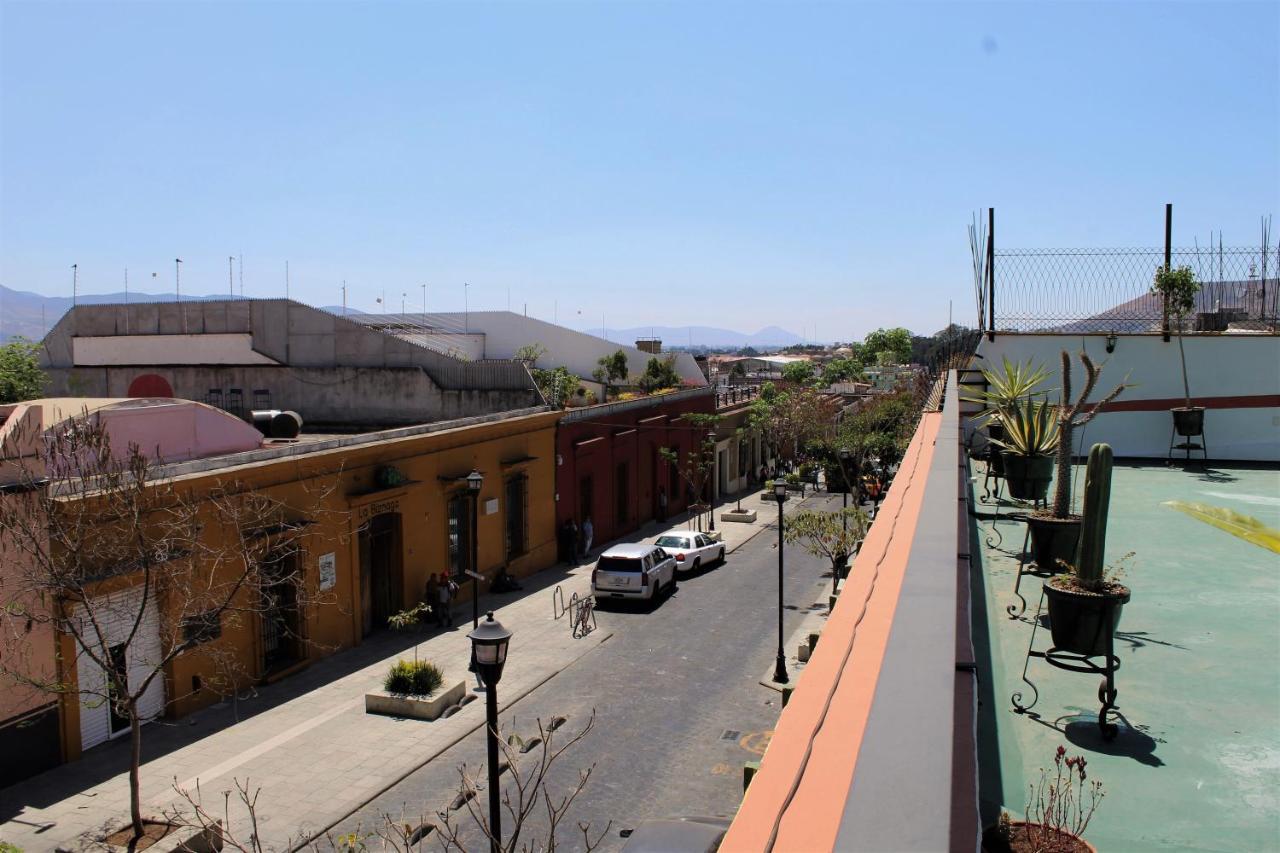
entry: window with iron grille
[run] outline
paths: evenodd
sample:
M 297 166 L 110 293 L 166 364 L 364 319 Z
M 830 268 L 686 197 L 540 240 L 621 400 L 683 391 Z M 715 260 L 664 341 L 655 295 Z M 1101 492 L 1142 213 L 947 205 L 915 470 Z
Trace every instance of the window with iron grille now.
M 507 480 L 505 485 L 506 523 L 505 527 L 506 553 L 509 560 L 524 554 L 527 549 L 527 499 L 528 495 L 527 476 L 517 475 Z
M 207 611 L 183 618 L 181 623 L 183 642 L 204 643 L 219 638 L 221 634 L 221 612 L 217 607 Z
M 463 492 L 458 492 L 449 498 L 447 508 L 448 544 L 450 573 L 457 578 L 471 567 L 471 497 Z

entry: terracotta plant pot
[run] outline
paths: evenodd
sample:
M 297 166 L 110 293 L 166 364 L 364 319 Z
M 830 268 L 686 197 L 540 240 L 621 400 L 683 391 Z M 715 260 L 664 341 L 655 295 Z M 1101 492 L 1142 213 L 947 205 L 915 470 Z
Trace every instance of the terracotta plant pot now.
M 1188 437 L 1199 436 L 1203 434 L 1204 417 L 1205 409 L 1201 407 L 1179 407 L 1171 410 L 1174 422 L 1175 430 L 1179 436 Z
M 1079 539 L 1082 520 L 1080 516 L 1072 516 L 1065 519 L 1058 519 L 1048 516 L 1032 515 L 1027 518 L 1030 534 L 1033 562 L 1041 572 L 1055 572 L 1063 570 L 1060 561 L 1070 564 L 1074 562 Z
M 1042 501 L 1046 499 L 1054 468 L 1054 459 L 1050 456 L 1026 456 L 1005 452 L 1003 454 L 1004 477 L 1011 497 L 1020 500 Z
M 987 853 L 1064 853 L 1097 853 L 1097 849 L 1089 842 L 1079 837 L 1063 831 L 1045 830 L 1052 836 L 1047 844 L 1037 844 L 1035 840 L 1042 837 L 1040 833 L 1033 834 L 1028 838 L 1027 827 L 1036 825 L 1021 821 L 1015 821 L 1010 824 L 1010 832 L 1008 840 L 1001 838 L 996 826 L 988 827 L 982 834 L 982 852 Z
M 1118 627 L 1123 607 L 1131 598 L 1130 589 L 1117 584 L 1114 592 L 1090 593 L 1068 586 L 1069 579 L 1056 576 L 1045 583 L 1045 588 L 1053 647 L 1057 650 L 1088 656 L 1105 655 L 1108 641 Z

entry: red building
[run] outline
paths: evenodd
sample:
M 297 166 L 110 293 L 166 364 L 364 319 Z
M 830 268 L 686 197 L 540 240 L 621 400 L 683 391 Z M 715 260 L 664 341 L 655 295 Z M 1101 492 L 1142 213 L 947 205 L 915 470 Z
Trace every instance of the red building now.
M 594 544 L 606 543 L 628 533 L 660 515 L 660 495 L 666 492 L 668 517 L 684 510 L 693 499 L 678 470 L 659 453 L 662 448 L 677 451 L 683 468 L 690 452 L 696 449 L 705 432 L 682 420 L 685 413 L 714 413 L 715 399 L 711 386 L 678 392 L 570 410 L 561 419 L 557 435 L 556 481 L 557 523 L 560 530 L 570 518 L 580 527 L 588 516 L 592 522 Z

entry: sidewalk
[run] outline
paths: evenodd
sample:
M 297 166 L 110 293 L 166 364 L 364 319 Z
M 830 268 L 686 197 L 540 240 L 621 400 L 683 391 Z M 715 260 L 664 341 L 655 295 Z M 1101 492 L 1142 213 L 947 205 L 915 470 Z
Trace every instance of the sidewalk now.
M 413 641 L 420 638 L 418 656 L 443 665 L 448 683 L 467 678 L 469 605 L 455 614 L 456 629 L 421 635 L 385 633 L 373 636 L 358 647 L 319 661 L 301 674 L 257 689 L 250 699 L 209 708 L 177 721 L 158 721 L 145 728 L 141 780 L 145 812 L 155 816 L 179 799 L 172 788 L 174 780 L 193 792 L 198 779 L 206 803 L 217 816 L 222 813 L 222 795 L 238 779 L 261 789 L 257 808 L 261 835 L 266 849 L 286 849 L 290 840 L 322 832 L 484 724 L 484 702 L 471 702 L 450 718 L 429 722 L 365 714 L 363 694 L 378 687 L 391 662 L 413 654 Z M 105 827 L 118 828 L 128 815 L 127 743 L 118 741 L 0 793 L 0 839 L 28 851 L 106 849 L 95 840 Z M 523 591 L 485 596 L 480 603 L 514 632 L 499 699 L 504 710 L 610 638 L 607 612 L 598 616 L 599 628 L 582 639 L 572 639 L 568 618 L 553 618 L 553 588 L 562 586 L 564 600 L 589 595 L 591 562 L 575 567 L 557 566 L 522 581 Z M 716 523 L 729 553 L 763 530 L 776 526 L 776 506 L 744 493 L 741 505 L 759 512 L 756 523 Z M 688 526 L 683 515 L 662 525 L 653 522 L 619 541 L 638 541 Z M 233 806 L 231 818 L 234 831 L 247 838 L 247 816 Z M 723 501 L 715 512 L 732 509 L 735 501 Z M 793 512 L 803 501 L 790 501 L 785 508 Z

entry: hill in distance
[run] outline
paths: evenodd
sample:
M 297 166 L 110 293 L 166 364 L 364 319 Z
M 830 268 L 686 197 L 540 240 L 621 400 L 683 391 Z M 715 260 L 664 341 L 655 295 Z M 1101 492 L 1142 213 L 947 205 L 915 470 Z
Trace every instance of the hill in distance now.
M 747 346 L 758 348 L 784 347 L 805 342 L 800 336 L 776 326 L 769 326 L 750 334 L 716 327 L 696 326 L 679 327 L 661 326 L 648 326 L 629 328 L 607 328 L 608 339 L 621 343 L 633 344 L 637 339 L 654 337 L 660 338 L 665 348 L 676 347 L 699 346 L 713 348 L 741 348 Z M 580 329 L 597 336 L 601 333 L 601 327 Z

